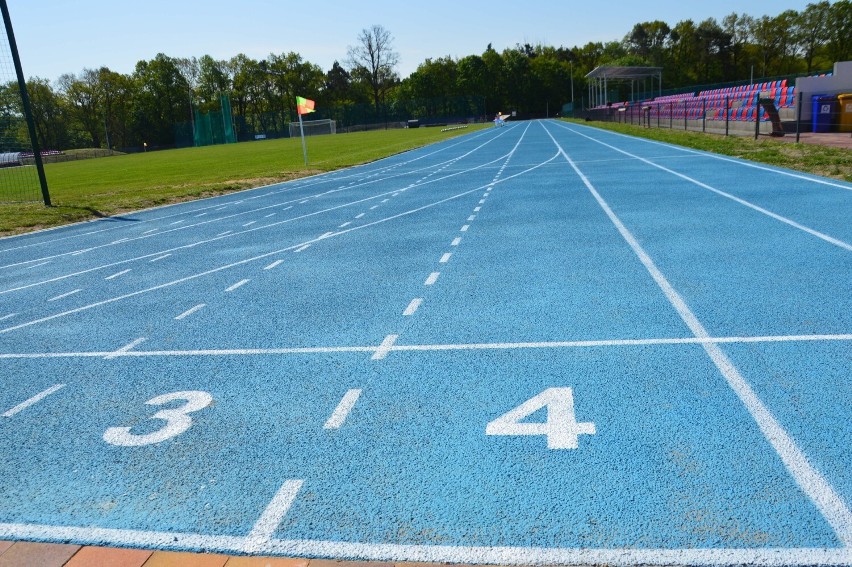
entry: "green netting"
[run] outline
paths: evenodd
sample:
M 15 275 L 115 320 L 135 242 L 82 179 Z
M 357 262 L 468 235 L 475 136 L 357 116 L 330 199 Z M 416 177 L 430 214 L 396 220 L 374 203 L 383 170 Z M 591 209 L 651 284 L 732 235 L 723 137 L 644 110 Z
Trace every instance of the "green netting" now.
M 229 97 L 223 94 L 220 98 L 221 110 L 202 113 L 197 109 L 194 110 L 194 121 L 174 124 L 175 142 L 176 147 L 196 146 L 196 147 L 237 142 L 236 141 Z

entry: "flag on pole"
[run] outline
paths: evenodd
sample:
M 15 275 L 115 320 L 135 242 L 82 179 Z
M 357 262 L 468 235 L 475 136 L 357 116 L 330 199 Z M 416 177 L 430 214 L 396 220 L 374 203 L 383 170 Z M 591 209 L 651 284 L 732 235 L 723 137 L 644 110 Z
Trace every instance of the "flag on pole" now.
M 297 111 L 300 116 L 304 114 L 315 112 L 315 103 L 313 100 L 307 99 L 303 97 L 297 96 Z

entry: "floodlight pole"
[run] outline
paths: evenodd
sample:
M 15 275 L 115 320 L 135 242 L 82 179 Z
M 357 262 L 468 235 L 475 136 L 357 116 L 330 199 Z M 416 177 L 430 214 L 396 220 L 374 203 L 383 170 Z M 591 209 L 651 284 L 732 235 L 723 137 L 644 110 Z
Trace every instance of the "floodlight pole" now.
M 22 105 L 30 136 L 36 166 L 39 178 L 43 200 L 46 207 L 52 207 L 42 160 L 41 151 L 33 118 L 25 80 L 16 43 L 6 0 L 0 0 L 0 5 L 11 53 L 16 71 L 22 101 Z

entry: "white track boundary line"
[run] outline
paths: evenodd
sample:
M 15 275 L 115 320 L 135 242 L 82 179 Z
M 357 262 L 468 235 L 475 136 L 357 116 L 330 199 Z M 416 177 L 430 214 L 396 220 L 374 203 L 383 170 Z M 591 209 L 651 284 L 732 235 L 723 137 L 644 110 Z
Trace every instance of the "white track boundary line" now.
M 772 446 L 796 482 L 812 501 L 835 532 L 841 543 L 847 547 L 852 546 L 852 514 L 841 497 L 824 477 L 811 464 L 804 453 L 759 398 L 732 362 L 715 342 L 702 342 L 703 348 L 755 421 L 766 439 Z M 586 177 L 547 129 L 542 125 L 563 156 L 645 267 L 671 304 L 694 335 L 699 338 L 708 338 L 709 334 L 678 292 L 672 286 L 632 234 L 620 220 Z
M 292 505 L 303 483 L 303 480 L 288 480 L 283 483 L 246 538 L 244 551 L 251 553 L 258 551 L 268 544 L 280 523 Z
M 63 384 L 56 384 L 10 409 L 1 415 L 0 417 L 10 418 L 47 397 L 66 386 Z
M 686 175 L 616 147 L 590 136 L 569 128 L 564 129 L 618 152 L 652 166 L 733 201 L 774 219 L 821 239 L 829 243 L 852 252 L 852 245 L 811 228 L 745 200 L 711 186 Z
M 639 141 L 695 155 L 732 163 L 746 167 L 770 172 L 814 183 L 852 191 L 852 186 L 848 185 L 844 185 L 836 181 L 831 181 L 814 176 L 813 178 L 803 174 L 799 174 L 766 165 L 760 165 L 742 158 L 738 159 L 724 156 L 710 152 L 705 152 L 657 141 L 606 130 L 602 130 L 591 127 L 584 127 L 599 132 L 606 132 L 613 135 L 629 139 L 635 141 Z M 567 126 L 557 122 L 562 127 L 567 128 Z
M 385 340 L 394 337 L 392 342 L 378 346 L 331 346 L 270 348 L 200 349 L 144 351 L 135 350 L 25 353 L 0 353 L 0 359 L 82 358 L 173 357 L 204 356 L 245 356 L 299 354 L 360 353 L 418 352 L 498 350 L 549 349 L 660 346 L 672 345 L 737 344 L 805 342 L 835 342 L 852 341 L 852 334 L 835 335 L 809 335 L 730 337 L 704 337 L 590 340 L 534 342 L 518 342 L 396 345 L 397 335 L 389 335 Z
M 768 548 L 746 549 L 739 548 L 633 549 L 510 547 L 378 544 L 315 540 L 285 540 L 269 539 L 254 551 L 260 554 L 311 557 L 322 556 L 356 558 L 361 560 L 410 561 L 520 565 L 571 564 L 652 565 L 723 565 L 743 564 L 773 567 L 801 564 L 846 567 L 852 565 L 852 548 Z M 108 545 L 181 551 L 204 549 L 210 551 L 244 553 L 252 542 L 245 536 L 218 535 L 106 528 L 7 523 L 0 523 L 0 539 L 63 542 L 71 541 L 78 544 Z

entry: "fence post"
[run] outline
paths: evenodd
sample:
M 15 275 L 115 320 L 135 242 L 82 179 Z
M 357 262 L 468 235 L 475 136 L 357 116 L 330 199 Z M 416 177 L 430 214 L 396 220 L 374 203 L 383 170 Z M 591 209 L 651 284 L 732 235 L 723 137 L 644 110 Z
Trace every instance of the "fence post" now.
M 706 134 L 706 98 L 702 98 L 702 132 Z
M 673 129 L 673 108 L 674 104 L 672 100 L 670 103 L 670 129 Z
M 802 92 L 797 92 L 797 109 L 796 132 L 796 143 L 798 144 L 800 140 L 800 127 L 801 119 L 802 97 Z
M 760 90 L 758 89 L 755 95 L 755 140 L 759 139 L 760 115 L 761 115 L 760 96 Z
M 687 131 L 688 129 L 688 120 L 687 122 L 688 116 L 688 103 L 686 99 L 684 99 L 684 130 Z

